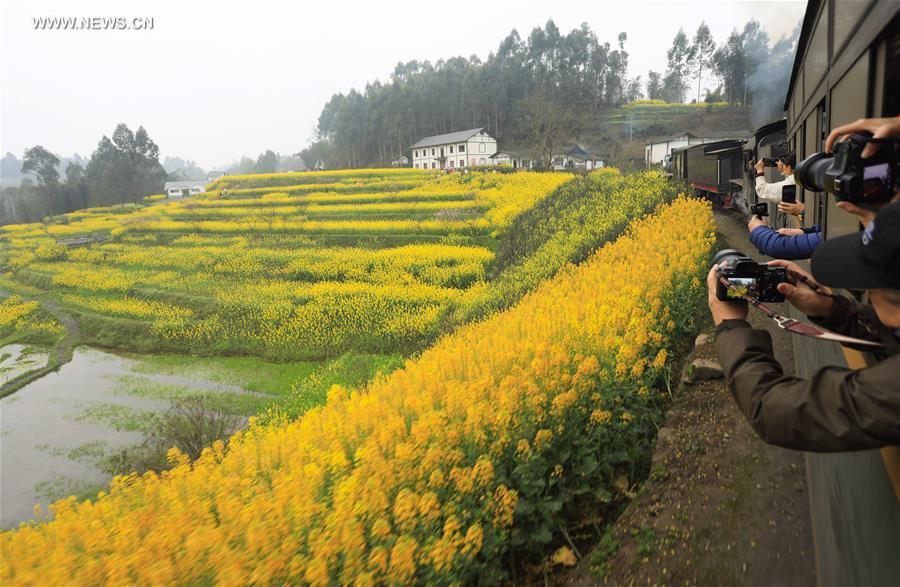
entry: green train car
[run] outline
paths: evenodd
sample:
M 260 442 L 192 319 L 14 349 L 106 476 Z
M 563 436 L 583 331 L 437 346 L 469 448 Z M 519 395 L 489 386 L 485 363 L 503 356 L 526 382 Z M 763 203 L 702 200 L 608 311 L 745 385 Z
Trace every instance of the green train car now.
M 787 116 L 786 138 L 799 160 L 823 149 L 824 140 L 831 128 L 865 117 L 897 116 L 900 112 L 900 0 L 809 0 L 785 104 Z M 818 577 L 822 585 L 900 585 L 900 449 L 890 447 L 886 449 L 832 454 L 806 453 Z M 809 377 L 824 365 L 865 366 L 871 357 L 832 344 L 801 337 L 793 337 L 798 376 Z M 806 203 L 805 225 L 821 224 L 827 239 L 861 230 L 857 218 L 838 209 L 832 195 L 798 189 L 798 199 Z

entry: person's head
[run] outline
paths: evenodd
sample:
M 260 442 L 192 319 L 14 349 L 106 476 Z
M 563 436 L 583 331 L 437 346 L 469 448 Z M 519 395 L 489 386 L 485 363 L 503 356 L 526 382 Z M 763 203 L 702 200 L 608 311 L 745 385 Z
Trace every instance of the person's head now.
M 796 163 L 796 155 L 794 151 L 790 151 L 781 157 L 776 162 L 776 167 L 781 174 L 785 176 L 793 174 Z
M 882 323 L 893 328 L 900 328 L 900 201 L 883 207 L 862 232 L 827 240 L 817 248 L 812 257 L 812 272 L 816 280 L 827 286 L 867 291 L 873 307 Z

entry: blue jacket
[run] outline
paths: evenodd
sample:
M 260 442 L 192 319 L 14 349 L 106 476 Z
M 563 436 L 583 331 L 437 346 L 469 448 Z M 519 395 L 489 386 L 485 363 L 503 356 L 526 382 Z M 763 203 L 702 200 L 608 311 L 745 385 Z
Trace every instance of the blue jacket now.
M 818 225 L 806 230 L 804 234 L 793 236 L 788 236 L 780 234 L 776 231 L 766 226 L 759 226 L 751 232 L 749 238 L 759 251 L 772 258 L 788 260 L 808 259 L 822 240 L 821 229 Z

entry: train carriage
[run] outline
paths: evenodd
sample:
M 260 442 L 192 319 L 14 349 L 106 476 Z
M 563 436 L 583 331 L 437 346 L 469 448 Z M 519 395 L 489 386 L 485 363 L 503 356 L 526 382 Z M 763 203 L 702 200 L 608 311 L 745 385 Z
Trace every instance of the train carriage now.
M 798 160 L 821 150 L 829 130 L 862 117 L 900 116 L 900 2 L 869 0 L 810 0 L 807 6 L 785 104 L 787 114 L 786 137 Z M 830 454 L 806 453 L 819 584 L 865 584 L 880 585 L 897 584 L 900 570 L 900 448 L 892 447 L 880 450 Z M 798 376 L 811 377 L 820 367 L 831 365 L 864 366 L 871 363 L 871 357 L 833 344 L 797 336 L 793 340 Z M 861 230 L 857 218 L 837 208 L 833 195 L 797 189 L 798 200 L 806 203 L 805 225 L 821 224 L 826 239 Z
M 730 207 L 733 196 L 741 187 L 733 181 L 741 179 L 742 155 L 741 148 L 744 140 L 731 139 L 673 149 L 671 158 L 673 178 L 684 181 L 697 195 L 709 198 Z

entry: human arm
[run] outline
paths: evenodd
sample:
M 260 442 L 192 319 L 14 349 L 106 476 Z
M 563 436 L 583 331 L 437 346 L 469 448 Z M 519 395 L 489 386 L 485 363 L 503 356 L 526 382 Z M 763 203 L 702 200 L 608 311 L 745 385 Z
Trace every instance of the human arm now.
M 763 201 L 777 203 L 781 202 L 782 194 L 782 188 L 786 183 L 783 181 L 772 183 L 768 183 L 763 175 L 757 175 L 755 182 L 755 189 L 758 199 Z
M 757 249 L 768 256 L 778 259 L 794 260 L 799 259 L 807 259 L 811 257 L 812 253 L 821 241 L 821 233 L 817 232 L 794 235 L 785 235 L 765 226 L 759 226 L 750 232 L 750 240 Z
M 781 228 L 776 231 L 780 234 L 787 236 L 795 236 L 806 233 L 803 229 L 795 228 Z
M 798 216 L 802 215 L 805 210 L 805 204 L 801 202 L 795 202 L 791 203 L 782 201 L 778 203 L 777 209 L 780 212 L 791 215 Z
M 900 136 L 900 117 L 881 118 L 859 119 L 854 122 L 834 128 L 825 140 L 825 152 L 832 152 L 834 144 L 843 137 L 855 133 L 870 132 L 875 139 Z M 863 150 L 861 157 L 866 158 L 876 153 L 880 145 L 869 142 Z
M 774 355 L 771 338 L 767 331 L 752 329 L 745 321 L 729 320 L 717 329 L 716 346 L 729 388 L 738 406 L 759 436 L 767 442 L 792 449 L 820 452 L 862 450 L 900 443 L 900 395 L 895 388 L 900 377 L 900 354 L 866 369 L 856 371 L 838 367 L 824 367 L 807 380 L 786 375 Z
M 789 277 L 790 282 L 779 284 L 777 290 L 785 296 L 786 301 L 803 313 L 814 323 L 830 331 L 847 336 L 877 342 L 891 341 L 892 336 L 891 329 L 881 323 L 872 307 L 843 296 L 826 296 L 816 292 L 804 282 Z M 769 261 L 768 265 L 783 267 L 812 281 L 812 276 L 795 263 L 785 260 Z

